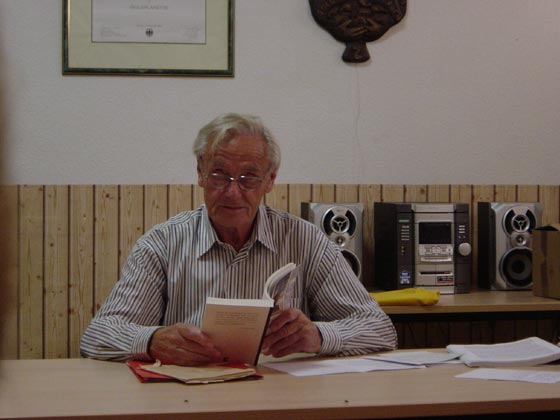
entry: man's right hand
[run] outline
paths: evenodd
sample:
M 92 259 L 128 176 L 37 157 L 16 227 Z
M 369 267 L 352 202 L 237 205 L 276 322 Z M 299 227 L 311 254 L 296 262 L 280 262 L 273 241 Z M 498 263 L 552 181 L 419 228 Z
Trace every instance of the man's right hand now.
M 151 357 L 160 361 L 165 364 L 171 364 L 189 366 L 201 365 L 211 363 L 222 362 L 224 358 L 220 351 L 215 348 L 211 340 L 208 336 L 201 332 L 199 328 L 192 324 L 179 323 L 156 330 L 152 336 L 148 351 Z

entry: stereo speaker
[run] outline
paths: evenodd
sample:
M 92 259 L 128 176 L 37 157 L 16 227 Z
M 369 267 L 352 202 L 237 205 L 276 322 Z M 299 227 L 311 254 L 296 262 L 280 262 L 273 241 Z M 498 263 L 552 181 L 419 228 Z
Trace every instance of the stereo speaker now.
M 344 257 L 351 267 L 357 277 L 361 280 L 362 270 L 362 254 L 363 238 L 362 233 L 363 213 L 364 209 L 362 203 L 327 203 L 305 202 L 301 204 L 301 214 L 303 218 L 309 221 L 317 226 L 326 234 L 328 238 L 339 246 Z
M 541 204 L 534 203 L 478 202 L 478 287 L 496 290 L 523 290 L 532 288 L 532 230 L 541 224 Z

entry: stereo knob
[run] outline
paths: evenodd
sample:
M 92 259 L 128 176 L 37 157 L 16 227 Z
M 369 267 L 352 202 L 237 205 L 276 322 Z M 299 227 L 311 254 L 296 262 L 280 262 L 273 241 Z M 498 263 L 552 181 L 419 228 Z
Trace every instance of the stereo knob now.
M 464 243 L 459 244 L 458 249 L 459 254 L 463 256 L 467 256 L 471 254 L 472 248 L 470 244 L 466 242 Z

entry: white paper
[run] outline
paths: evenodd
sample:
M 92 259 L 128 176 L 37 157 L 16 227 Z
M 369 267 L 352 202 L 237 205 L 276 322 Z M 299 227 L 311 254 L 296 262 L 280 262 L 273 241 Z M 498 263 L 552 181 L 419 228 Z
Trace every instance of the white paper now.
M 513 381 L 518 381 L 536 383 L 551 384 L 560 382 L 560 372 L 556 371 L 515 370 L 511 369 L 502 369 L 478 368 L 466 373 L 457 375 L 454 377 L 459 378 L 475 379 L 490 380 Z
M 268 363 L 278 363 L 297 360 L 302 359 L 315 360 L 314 358 L 318 355 L 314 353 L 305 353 L 301 352 L 299 353 L 293 353 L 285 356 L 279 357 L 275 357 L 271 355 L 265 355 L 261 353 L 259 357 L 259 362 L 262 366 Z
M 372 356 L 367 356 L 366 359 L 375 360 L 420 366 L 449 363 L 450 364 L 459 363 L 463 363 L 457 359 L 458 355 L 450 353 L 423 351 L 416 351 L 396 352 L 397 351 L 389 353 Z
M 373 371 L 392 370 L 398 370 L 420 368 L 423 366 L 417 366 L 400 364 L 367 359 L 368 358 L 353 358 L 351 359 L 342 359 L 312 360 L 308 361 L 304 360 L 291 362 L 283 362 L 263 363 L 264 366 L 296 376 L 308 376 L 332 374 L 345 373 L 360 373 Z
M 549 362 L 560 359 L 560 347 L 559 347 L 537 337 L 533 337 L 513 342 L 487 345 L 448 345 L 447 350 L 452 353 L 459 355 L 461 360 L 470 367 L 515 366 L 532 366 Z
M 189 44 L 204 44 L 206 40 L 206 0 L 92 0 L 92 42 L 174 43 Z

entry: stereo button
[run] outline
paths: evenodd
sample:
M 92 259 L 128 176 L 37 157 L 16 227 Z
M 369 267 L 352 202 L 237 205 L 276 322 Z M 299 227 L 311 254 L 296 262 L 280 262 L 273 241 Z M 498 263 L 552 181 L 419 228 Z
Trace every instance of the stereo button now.
M 458 249 L 459 254 L 463 256 L 467 256 L 471 254 L 472 248 L 470 244 L 466 242 L 459 244 Z

